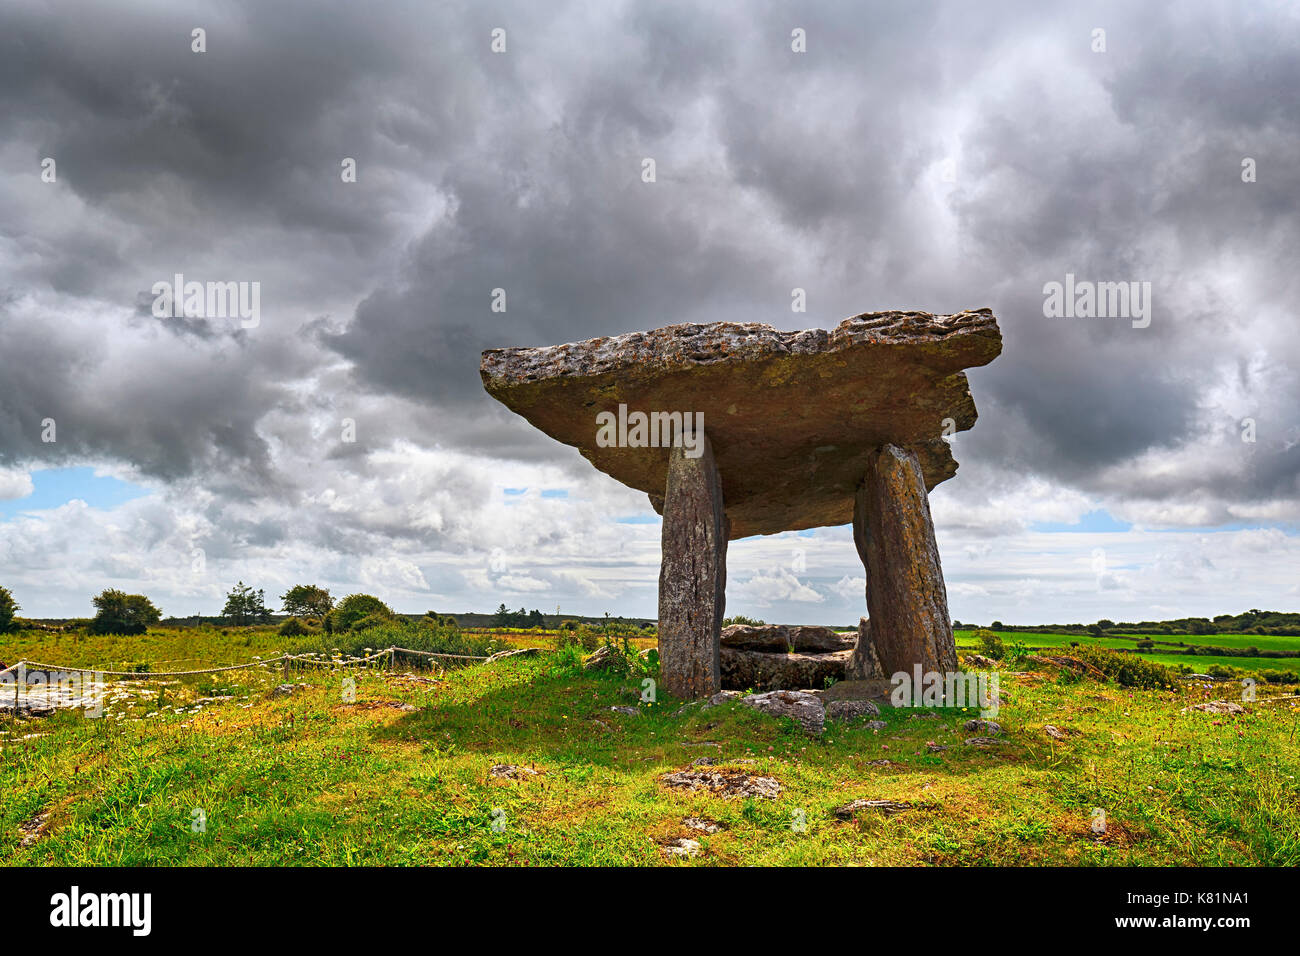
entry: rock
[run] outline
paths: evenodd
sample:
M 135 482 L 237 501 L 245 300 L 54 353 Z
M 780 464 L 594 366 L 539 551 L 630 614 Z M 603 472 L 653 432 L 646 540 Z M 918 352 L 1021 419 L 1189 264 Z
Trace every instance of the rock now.
M 666 773 L 660 779 L 664 785 L 674 789 L 683 789 L 692 791 L 703 790 L 715 796 L 728 797 L 761 797 L 767 799 L 775 799 L 781 791 L 781 784 L 772 777 L 753 776 L 742 771 L 725 768 L 711 769 L 690 769 Z
M 1182 709 L 1183 712 L 1196 711 L 1217 714 L 1242 714 L 1248 712 L 1242 705 L 1231 701 L 1221 700 L 1215 700 L 1193 705 Z
M 600 672 L 610 669 L 616 665 L 620 657 L 617 651 L 610 645 L 603 645 L 587 658 L 583 666 L 585 671 Z
M 878 717 L 880 713 L 879 707 L 873 702 L 868 700 L 832 700 L 826 704 L 826 715 L 828 719 L 844 722 L 856 720 L 865 716 Z
M 683 857 L 688 858 L 696 856 L 703 848 L 698 841 L 688 838 L 677 838 L 662 846 L 663 851 L 670 857 Z
M 409 703 L 392 701 L 388 703 L 388 706 L 399 711 L 409 713 L 419 711 L 418 707 Z
M 851 651 L 843 651 L 824 653 L 779 653 L 723 647 L 719 658 L 722 686 L 731 689 L 753 689 L 763 691 L 782 689 L 804 689 L 823 688 L 828 680 L 838 680 L 843 677 Z
M 1060 740 L 1068 739 L 1069 734 L 1052 725 L 1044 725 L 1043 729 L 1045 734 L 1053 739 Z
M 669 694 L 686 699 L 707 697 L 721 690 L 719 663 L 720 632 L 725 608 L 726 554 L 729 527 L 720 480 L 708 434 L 699 436 L 701 455 L 691 458 L 680 444 L 663 455 L 647 456 L 656 459 L 666 458 L 665 503 L 661 537 L 662 554 L 659 581 L 658 643 L 661 665 L 661 685 Z
M 859 812 L 865 810 L 872 810 L 881 812 L 887 815 L 891 815 L 913 809 L 914 805 L 909 802 L 903 802 L 884 799 L 857 799 L 836 808 L 832 812 L 835 817 L 844 820 L 852 819 Z
M 303 685 L 286 683 L 278 685 L 269 692 L 269 698 L 276 699 L 291 696 L 301 691 Z
M 964 661 L 967 667 L 973 667 L 994 670 L 998 669 L 999 663 L 987 657 L 977 654 L 968 654 L 964 656 Z
M 884 729 L 888 726 L 886 722 L 882 720 L 873 720 L 868 722 L 863 726 L 867 729 L 877 732 Z
M 892 766 L 894 762 L 886 758 L 872 760 L 867 762 L 867 766 Z
M 629 716 L 636 716 L 639 714 L 639 710 L 636 706 L 626 705 L 610 706 L 611 712 Z
M 873 644 L 870 631 L 870 620 L 864 616 L 860 621 L 854 644 L 854 650 L 846 669 L 845 680 L 876 680 L 888 678 L 883 670 Z
M 692 761 L 690 766 L 711 766 L 717 763 L 717 758 L 710 756 L 702 756 Z
M 538 771 L 529 767 L 506 764 L 499 764 L 491 767 L 489 773 L 492 778 L 522 780 L 538 775 Z
M 514 658 L 532 657 L 542 652 L 541 648 L 532 647 L 530 648 L 521 648 L 501 651 L 491 655 L 483 662 L 488 664 L 507 659 Z
M 1000 725 L 995 721 L 983 719 L 973 719 L 967 721 L 963 726 L 964 730 L 970 732 L 978 732 L 989 735 L 1001 735 L 1003 731 Z
M 926 746 L 927 750 L 932 753 L 944 752 L 950 748 L 946 745 L 940 745 L 933 741 L 927 741 Z
M 706 710 L 726 703 L 742 696 L 739 690 L 722 690 L 708 698 L 701 706 L 700 710 Z
M 736 624 L 722 628 L 720 636 L 720 644 L 722 648 L 728 648 L 785 653 L 791 649 L 789 629 L 781 625 L 752 625 Z
M 755 694 L 741 699 L 741 703 L 763 713 L 776 717 L 788 717 L 798 722 L 808 734 L 822 734 L 826 714 L 824 706 L 816 696 L 799 691 L 778 690 L 765 693 Z
M 873 648 L 884 674 L 910 672 L 918 663 L 923 671 L 944 674 L 957 670 L 957 657 L 922 466 L 915 451 L 888 442 L 868 456 L 865 474 L 856 494 L 853 523 L 855 543 L 866 570 L 867 598 Z
M 1007 741 L 998 738 L 986 736 L 975 736 L 964 740 L 965 745 L 981 748 L 985 748 L 1005 745 Z
M 687 324 L 551 347 L 485 350 L 479 372 L 490 395 L 560 442 L 577 448 L 596 468 L 647 494 L 658 511 L 667 482 L 668 455 L 658 447 L 635 447 L 631 442 L 597 443 L 597 415 L 607 411 L 629 423 L 631 412 L 700 413 L 716 450 L 731 538 L 850 523 L 854 494 L 872 450 L 888 443 L 915 450 L 927 490 L 956 472 L 950 448 L 941 436 L 945 417 L 962 431 L 974 424 L 975 410 L 962 369 L 988 363 L 1001 352 L 1001 335 L 988 309 L 944 316 L 915 312 L 876 312 L 847 319 L 834 330 L 779 331 L 767 325 L 727 323 Z
M 791 626 L 786 629 L 791 650 L 797 652 L 820 653 L 852 651 L 856 643 L 856 634 L 843 635 L 827 627 L 817 626 Z
M 727 828 L 717 821 L 692 816 L 688 816 L 682 820 L 682 825 L 688 828 L 711 834 L 718 832 Z
M 881 707 L 891 705 L 890 698 L 892 683 L 887 679 L 857 680 L 838 681 L 820 694 L 826 703 L 838 700 L 869 700 Z

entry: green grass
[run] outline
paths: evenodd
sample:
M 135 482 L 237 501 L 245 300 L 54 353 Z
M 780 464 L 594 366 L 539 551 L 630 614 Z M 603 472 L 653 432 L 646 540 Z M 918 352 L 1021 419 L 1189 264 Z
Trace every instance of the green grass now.
M 588 675 L 550 654 L 418 675 L 436 684 L 374 669 L 357 672 L 356 702 L 344 703 L 341 674 L 321 670 L 294 675 L 307 689 L 291 697 L 269 698 L 279 669 L 184 679 L 167 685 L 162 701 L 151 683 L 96 721 L 74 712 L 18 723 L 0 717 L 0 853 L 10 865 L 438 864 L 779 865 L 871 864 L 1300 865 L 1300 751 L 1294 702 L 1261 703 L 1239 717 L 1181 711 L 1210 690 L 1134 691 L 1088 681 L 1066 684 L 1047 673 L 1003 678 L 1005 746 L 988 752 L 963 746 L 965 712 L 886 710 L 881 733 L 831 724 L 820 739 L 733 703 L 680 716 L 670 700 L 625 717 L 608 709 L 637 700 L 637 681 Z M 37 635 L 0 638 L 0 656 L 85 664 L 147 659 L 146 649 L 172 657 L 203 649 L 214 663 L 276 652 L 273 630 L 208 634 L 211 647 L 195 648 L 193 635 L 162 633 L 119 639 Z M 727 799 L 666 789 L 658 778 L 706 754 L 720 765 L 777 778 L 784 788 L 776 801 Z M 831 809 L 860 796 L 913 802 L 910 812 L 838 822 Z M 660 844 L 682 835 L 700 840 L 705 852 L 689 862 L 670 861 Z M 533 766 L 540 774 L 524 781 L 493 780 L 487 772 L 496 762 Z M 682 826 L 687 815 L 720 821 L 727 829 L 709 837 Z M 1094 806 L 1106 811 L 1108 832 L 1098 837 L 1088 828 Z M 1076 732 L 1062 743 L 1043 734 L 1047 722 Z M 24 826 L 44 814 L 38 836 L 23 847 Z M 192 832 L 193 810 L 206 812 L 206 831 Z M 804 812 L 807 833 L 791 828 L 794 811 Z M 505 812 L 503 832 L 493 831 L 493 811 Z M 951 748 L 931 753 L 929 740 Z
M 1141 652 L 1143 657 L 1174 667 L 1188 665 L 1201 674 L 1215 664 L 1245 671 L 1276 670 L 1300 673 L 1300 657 L 1284 658 L 1245 656 L 1191 655 L 1181 653 L 1169 643 L 1181 641 L 1188 645 L 1240 648 L 1254 646 L 1262 650 L 1300 650 L 1300 638 L 1233 634 L 1222 635 L 1160 636 L 1139 635 L 1113 636 L 1074 635 L 1036 632 L 997 631 L 1008 651 L 1016 640 L 1032 648 L 1054 649 L 1067 648 L 1072 644 L 1093 645 L 1105 648 L 1134 650 L 1140 640 L 1156 640 L 1153 650 Z M 972 637 L 973 630 L 960 630 L 955 632 L 958 647 L 963 651 L 977 651 L 980 643 Z

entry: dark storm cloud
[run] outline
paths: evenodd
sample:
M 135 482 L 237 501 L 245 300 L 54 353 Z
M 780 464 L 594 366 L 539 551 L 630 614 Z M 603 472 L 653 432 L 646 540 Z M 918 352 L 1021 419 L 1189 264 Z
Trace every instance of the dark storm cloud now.
M 22 225 L 0 220 L 5 252 L 0 462 L 19 463 L 86 456 L 120 460 L 172 482 L 195 475 L 222 496 L 292 495 L 300 473 L 324 461 L 361 480 L 369 450 L 399 440 L 586 470 L 577 454 L 542 437 L 484 395 L 476 372 L 482 348 L 556 343 L 679 322 L 737 319 L 798 328 L 877 308 L 957 309 L 992 305 L 1005 331 L 1004 357 L 971 375 L 982 422 L 963 442 L 963 458 L 1093 492 L 1157 498 L 1200 492 L 1232 500 L 1295 497 L 1295 450 L 1282 446 L 1300 400 L 1295 336 L 1258 337 L 1262 328 L 1294 321 L 1300 180 L 1298 21 L 1283 10 L 1207 3 L 1157 11 L 1117 4 L 1060 13 L 1036 5 L 702 5 L 643 3 L 618 7 L 230 4 L 199 11 L 89 4 L 12 5 L 0 14 L 0 128 L 11 173 L 57 156 L 61 182 L 98 222 L 83 232 L 29 210 Z M 274 316 L 252 334 L 184 319 L 152 332 L 145 289 L 196 258 L 241 277 L 265 266 Z M 1157 298 L 1152 325 L 1044 318 L 1041 286 L 1070 272 L 1095 280 L 1151 280 Z M 1125 487 L 1111 469 L 1213 433 L 1227 444 L 1242 413 L 1269 424 L 1244 479 L 1197 468 Z M 1243 315 L 1212 298 L 1216 281 L 1241 273 Z M 1250 400 L 1214 412 L 1209 392 L 1227 378 Z M 339 418 L 363 424 L 365 443 L 339 443 Z M 75 321 L 42 310 L 41 298 L 82 307 Z M 945 193 L 935 165 L 957 156 L 957 182 Z M 58 447 L 38 442 L 44 416 L 60 419 Z M 340 187 L 339 160 L 358 159 L 359 183 Z M 810 313 L 790 313 L 791 288 L 808 289 Z M 1259 161 L 1259 183 L 1239 181 L 1243 156 Z M 507 28 L 508 53 L 489 51 L 489 30 Z M 192 27 L 207 28 L 209 53 L 190 52 Z M 808 30 L 808 54 L 790 52 L 791 28 Z M 1089 30 L 1107 28 L 1108 52 L 1091 52 Z M 640 181 L 642 158 L 657 160 L 657 183 Z M 508 312 L 490 311 L 494 288 L 507 291 Z M 259 541 L 289 531 L 254 521 Z M 313 415 L 326 437 L 291 423 Z M 314 531 L 348 547 L 345 530 Z

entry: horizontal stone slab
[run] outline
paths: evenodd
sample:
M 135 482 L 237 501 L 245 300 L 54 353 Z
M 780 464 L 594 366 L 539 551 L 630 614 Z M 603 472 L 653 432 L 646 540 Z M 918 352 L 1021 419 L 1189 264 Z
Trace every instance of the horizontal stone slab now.
M 869 312 L 846 320 L 833 330 L 778 331 L 770 325 L 730 323 L 686 324 L 550 347 L 493 349 L 483 352 L 480 372 L 487 392 L 547 434 L 578 449 L 597 469 L 646 494 L 661 514 L 669 455 L 662 432 L 673 429 L 671 414 L 690 424 L 701 420 L 713 446 L 732 538 L 851 522 L 854 494 L 872 450 L 888 442 L 916 450 L 928 489 L 953 475 L 958 467 L 944 438 L 944 419 L 953 420 L 948 432 L 970 429 L 977 416 L 963 369 L 988 363 L 1001 352 L 1001 336 L 994 316 L 987 309 L 946 315 L 912 312 Z M 635 429 L 637 414 L 661 414 L 654 429 Z

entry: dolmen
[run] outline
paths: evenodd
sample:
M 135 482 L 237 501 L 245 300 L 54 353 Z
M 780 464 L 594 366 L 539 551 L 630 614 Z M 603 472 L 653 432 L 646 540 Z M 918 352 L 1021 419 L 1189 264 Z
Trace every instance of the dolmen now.
M 843 321 L 833 330 L 780 331 L 768 325 L 744 323 L 684 324 L 548 347 L 490 349 L 482 354 L 480 373 L 487 392 L 551 437 L 576 448 L 599 470 L 645 494 L 663 519 L 659 603 L 659 645 L 663 689 L 683 699 L 710 696 L 721 690 L 728 645 L 723 642 L 727 543 L 732 539 L 850 523 L 866 573 L 868 618 L 844 653 L 846 673 L 866 677 L 912 670 L 955 671 L 956 653 L 927 493 L 958 470 L 949 445 L 952 435 L 973 426 L 977 413 L 963 369 L 987 364 L 1001 352 L 1001 333 L 990 309 L 944 315 L 914 312 L 869 312 Z M 785 655 L 807 654 L 789 644 Z M 789 669 L 770 678 L 788 680 Z

